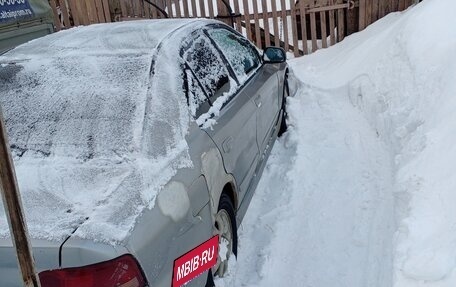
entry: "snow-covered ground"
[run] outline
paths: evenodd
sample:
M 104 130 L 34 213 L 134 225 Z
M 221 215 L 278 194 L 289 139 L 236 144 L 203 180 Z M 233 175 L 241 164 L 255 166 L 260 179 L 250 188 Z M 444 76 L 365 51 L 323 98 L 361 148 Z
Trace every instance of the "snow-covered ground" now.
M 403 13 L 391 14 L 360 33 L 351 36 L 336 46 L 290 62 L 294 79 L 298 84 L 296 95 L 288 101 L 290 130 L 275 146 L 248 212 L 240 229 L 240 247 L 238 259 L 229 276 L 216 281 L 218 287 L 246 286 L 381 287 L 456 287 L 456 175 L 456 61 L 456 0 L 427 0 Z

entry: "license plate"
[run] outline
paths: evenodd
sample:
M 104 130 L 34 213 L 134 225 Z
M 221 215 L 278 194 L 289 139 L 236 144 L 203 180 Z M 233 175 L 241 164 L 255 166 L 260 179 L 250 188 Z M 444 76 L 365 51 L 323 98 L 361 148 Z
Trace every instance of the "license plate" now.
M 190 251 L 178 258 L 174 261 L 172 287 L 179 287 L 186 283 L 190 281 L 199 275 L 208 270 L 212 267 L 217 263 L 218 249 L 219 243 L 219 236 L 217 235 Z

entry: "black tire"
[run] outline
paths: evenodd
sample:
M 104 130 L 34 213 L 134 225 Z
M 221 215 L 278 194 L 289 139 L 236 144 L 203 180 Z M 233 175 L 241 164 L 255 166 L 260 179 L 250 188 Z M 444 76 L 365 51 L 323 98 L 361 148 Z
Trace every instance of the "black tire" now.
M 232 248 L 231 252 L 237 257 L 238 238 L 237 235 L 237 227 L 234 207 L 232 202 L 230 198 L 227 194 L 223 193 L 221 196 L 219 203 L 218 210 L 217 214 L 218 213 L 223 210 L 227 213 L 229 218 L 232 234 Z M 207 282 L 205 287 L 213 287 L 215 286 L 213 278 L 214 276 L 212 270 L 209 270 L 208 275 Z
M 288 75 L 286 75 L 285 78 L 284 83 L 284 87 L 282 105 L 281 112 L 282 116 L 281 118 L 280 125 L 278 133 L 278 137 L 280 137 L 286 132 L 288 127 L 287 124 L 286 120 L 288 116 L 286 109 L 286 100 L 289 95 Z
M 213 279 L 212 270 L 210 269 L 209 268 L 207 281 L 205 287 L 215 287 L 215 284 Z
M 219 204 L 218 211 L 222 210 L 220 209 L 225 209 L 228 213 L 230 218 L 232 231 L 233 233 L 233 247 L 232 251 L 235 256 L 237 257 L 238 238 L 237 237 L 237 228 L 235 212 L 233 204 L 230 198 L 227 194 L 223 193 L 221 196 Z

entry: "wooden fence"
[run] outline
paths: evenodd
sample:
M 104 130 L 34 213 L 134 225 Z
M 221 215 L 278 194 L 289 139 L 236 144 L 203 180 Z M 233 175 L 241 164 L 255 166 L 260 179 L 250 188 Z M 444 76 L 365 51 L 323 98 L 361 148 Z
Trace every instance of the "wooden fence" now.
M 56 26 L 57 30 L 68 28 L 79 25 L 150 18 L 156 19 L 163 18 L 190 18 L 203 17 L 221 20 L 246 36 L 260 48 L 267 46 L 280 46 L 297 56 L 310 53 L 320 48 L 325 48 L 342 40 L 348 35 L 363 29 L 370 24 L 389 13 L 403 10 L 416 2 L 416 0 L 49 0 L 56 17 Z
M 398 11 L 402 11 L 409 7 L 417 2 L 416 0 L 359 0 L 359 5 L 358 30 L 363 30 L 367 26 L 388 14 L 388 13 Z

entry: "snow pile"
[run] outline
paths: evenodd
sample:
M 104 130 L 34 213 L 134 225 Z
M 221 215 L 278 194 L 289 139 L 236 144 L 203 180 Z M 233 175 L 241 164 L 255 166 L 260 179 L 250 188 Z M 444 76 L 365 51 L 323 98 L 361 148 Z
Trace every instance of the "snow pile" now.
M 451 0 L 427 0 L 404 12 L 391 14 L 361 32 L 346 38 L 342 43 L 308 56 L 291 61 L 292 69 L 301 86 L 295 97 L 288 101 L 291 128 L 286 137 L 277 143 L 241 228 L 240 248 L 236 271 L 219 286 L 233 286 L 281 286 L 285 280 L 289 286 L 412 287 L 456 287 L 456 183 L 453 166 L 456 162 L 456 114 L 456 40 L 455 19 L 456 2 Z
M 176 59 L 179 54 L 179 43 L 188 33 L 175 34 L 173 39 L 165 38 L 168 34 L 189 21 L 136 21 L 75 28 L 32 41 L 15 49 L 0 57 L 3 64 L 0 71 L 0 81 L 2 88 L 0 99 L 4 112 L 31 237 L 61 241 L 78 228 L 74 236 L 113 243 L 124 240 L 132 229 L 137 218 L 145 208 L 152 208 L 157 194 L 176 172 L 179 167 L 191 166 L 186 139 L 190 118 L 184 94 L 180 65 Z M 0 238 L 8 237 L 9 233 L 3 208 L 0 214 Z M 160 43 L 167 48 L 160 50 Z
M 323 51 L 297 65 L 313 73 L 304 72 L 301 76 L 302 81 L 325 89 L 337 87 L 347 89 L 348 100 L 361 111 L 382 140 L 390 149 L 393 162 L 394 188 L 397 230 L 394 240 L 394 286 L 456 286 L 456 210 L 454 206 L 456 199 L 456 181 L 452 169 L 456 161 L 455 134 L 456 83 L 456 35 L 454 14 L 456 2 L 448 0 L 428 0 L 402 14 L 392 15 L 368 28 L 365 32 L 355 35 L 335 48 Z

